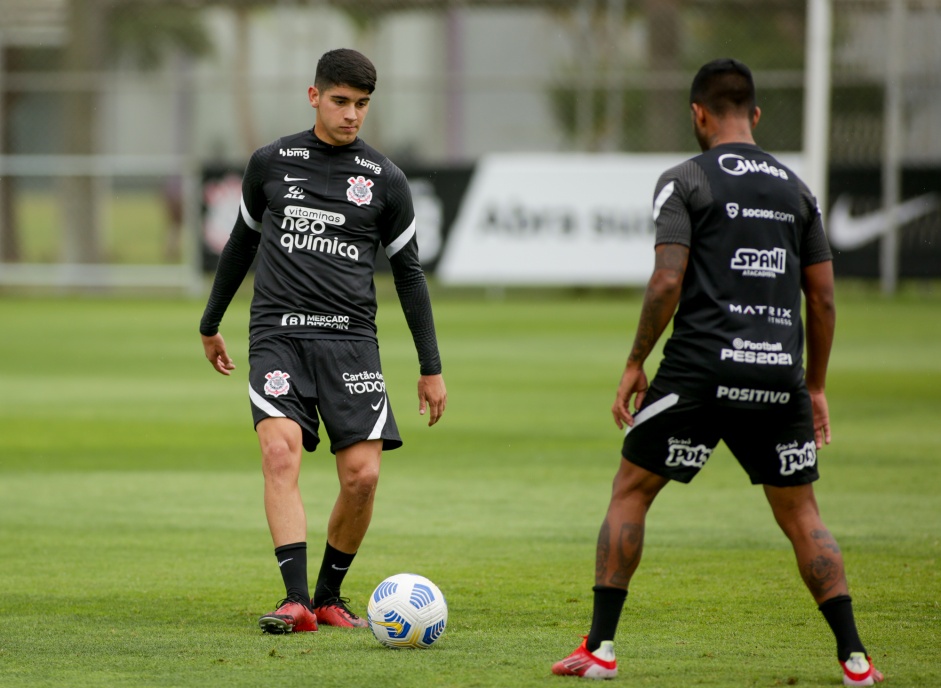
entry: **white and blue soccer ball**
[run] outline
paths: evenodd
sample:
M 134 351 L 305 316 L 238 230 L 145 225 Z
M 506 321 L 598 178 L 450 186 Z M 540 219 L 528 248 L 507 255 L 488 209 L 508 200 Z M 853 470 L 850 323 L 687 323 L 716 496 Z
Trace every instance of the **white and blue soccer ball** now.
M 369 599 L 367 610 L 367 620 L 374 635 L 381 644 L 391 648 L 427 648 L 436 642 L 444 632 L 448 614 L 447 603 L 439 588 L 424 576 L 408 573 L 400 573 L 387 578 L 376 587 Z

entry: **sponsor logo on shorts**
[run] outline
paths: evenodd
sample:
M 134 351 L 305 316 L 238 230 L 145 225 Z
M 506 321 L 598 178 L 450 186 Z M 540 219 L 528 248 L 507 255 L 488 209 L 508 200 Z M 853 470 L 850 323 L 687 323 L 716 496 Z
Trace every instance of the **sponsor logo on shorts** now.
M 737 304 L 729 303 L 729 309 L 730 313 L 749 316 L 766 317 L 766 322 L 777 325 L 792 326 L 792 309 L 772 306 L 760 305 Z
M 787 404 L 790 400 L 791 394 L 787 392 L 748 388 L 730 387 L 719 385 L 716 392 L 716 399 L 727 399 L 735 401 L 758 403 Z
M 284 198 L 299 200 L 305 198 L 304 190 L 298 186 L 290 186 L 288 193 L 284 195 Z
M 382 168 L 380 165 L 372 161 L 362 158 L 357 155 L 354 159 L 356 163 L 367 168 L 377 175 L 381 175 Z
M 297 313 L 287 313 L 282 316 L 281 321 L 281 326 L 301 326 L 316 327 L 340 330 L 345 330 L 349 329 L 349 316 L 340 315 L 307 314 Z
M 784 248 L 776 248 L 768 250 L 749 248 L 738 248 L 729 265 L 732 270 L 740 271 L 746 277 L 766 277 L 775 278 L 779 274 L 785 274 L 787 253 Z
M 351 177 L 347 180 L 351 187 L 347 191 L 347 199 L 359 206 L 371 203 L 372 197 L 372 193 L 371 189 L 375 183 L 361 175 L 355 177 Z
M 718 164 L 723 171 L 733 176 L 740 176 L 753 173 L 762 173 L 785 180 L 789 178 L 787 172 L 783 169 L 764 161 L 749 160 L 740 155 L 729 153 L 720 156 L 718 159 Z
M 291 377 L 288 373 L 276 370 L 265 375 L 267 381 L 264 386 L 264 391 L 266 395 L 277 397 L 284 395 L 290 391 L 290 385 L 287 380 Z
M 350 394 L 359 394 L 380 392 L 385 393 L 385 386 L 383 376 L 381 372 L 362 371 L 357 373 L 343 372 L 342 378 Z
M 816 462 L 816 447 L 813 441 L 806 442 L 801 446 L 797 440 L 787 444 L 777 444 L 776 449 L 781 462 L 781 467 L 780 474 L 783 476 L 789 476 L 805 468 L 809 468 L 815 466 Z
M 793 361 L 791 354 L 782 352 L 783 348 L 782 344 L 778 342 L 756 342 L 735 338 L 732 343 L 732 348 L 722 348 L 720 355 L 720 360 L 729 360 L 733 362 L 740 363 L 763 365 L 792 365 Z
M 302 147 L 294 147 L 290 148 L 280 148 L 279 152 L 282 157 L 295 158 L 301 158 L 308 160 L 310 156 L 309 149 Z
M 683 466 L 697 468 L 702 468 L 713 451 L 705 445 L 692 445 L 691 439 L 679 439 L 671 437 L 668 441 L 669 445 L 669 453 L 665 463 L 671 467 L 678 467 Z

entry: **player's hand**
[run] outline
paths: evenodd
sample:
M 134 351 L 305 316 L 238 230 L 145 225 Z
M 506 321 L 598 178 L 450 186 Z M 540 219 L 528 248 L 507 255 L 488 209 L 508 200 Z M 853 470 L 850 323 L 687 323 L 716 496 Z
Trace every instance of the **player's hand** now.
M 822 448 L 823 444 L 830 444 L 831 440 L 831 434 L 827 400 L 823 391 L 810 393 L 812 407 L 815 442 L 817 450 Z
M 627 367 L 623 373 L 612 409 L 613 416 L 618 428 L 623 429 L 625 425 L 632 427 L 634 423 L 634 419 L 630 409 L 630 401 L 633 396 L 635 410 L 641 407 L 648 387 L 648 382 L 643 368 L 637 368 Z
M 220 333 L 218 333 L 210 337 L 201 334 L 202 340 L 206 357 L 217 372 L 224 375 L 229 376 L 231 371 L 236 367 L 232 359 L 228 356 L 224 340 Z
M 431 426 L 438 422 L 445 410 L 447 402 L 447 392 L 442 375 L 422 375 L 418 382 L 419 414 L 424 415 L 427 409 L 430 414 L 428 425 Z

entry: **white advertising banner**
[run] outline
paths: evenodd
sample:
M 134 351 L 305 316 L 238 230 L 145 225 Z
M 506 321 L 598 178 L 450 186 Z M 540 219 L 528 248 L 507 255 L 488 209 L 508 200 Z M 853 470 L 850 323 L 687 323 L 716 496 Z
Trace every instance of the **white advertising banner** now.
M 670 154 L 494 154 L 480 159 L 450 232 L 436 275 L 446 284 L 545 285 L 644 285 L 650 277 L 654 262 L 653 192 L 660 173 L 692 156 L 687 153 Z M 782 156 L 782 162 L 799 174 L 798 156 Z

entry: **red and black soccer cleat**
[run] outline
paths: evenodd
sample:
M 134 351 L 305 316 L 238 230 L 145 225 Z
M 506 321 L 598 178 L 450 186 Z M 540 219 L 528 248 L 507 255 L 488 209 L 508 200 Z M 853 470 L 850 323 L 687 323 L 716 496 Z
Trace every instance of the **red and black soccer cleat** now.
M 280 602 L 277 610 L 261 617 L 258 622 L 262 631 L 271 634 L 281 634 L 295 632 L 313 632 L 318 630 L 318 620 L 314 612 L 302 603 L 289 599 L 285 599 Z
M 854 687 L 861 687 L 871 686 L 884 680 L 884 675 L 874 667 L 871 659 L 861 652 L 853 652 L 846 662 L 840 662 L 844 672 L 843 681 L 845 686 Z
M 349 600 L 345 598 L 334 598 L 327 601 L 319 607 L 314 607 L 314 612 L 321 624 L 328 626 L 351 628 L 364 628 L 368 626 L 367 621 L 353 613 L 347 605 Z
M 602 641 L 601 646 L 593 652 L 589 652 L 586 647 L 587 635 L 581 645 L 570 655 L 552 666 L 552 673 L 558 675 L 597 679 L 606 679 L 613 678 L 618 674 L 613 641 Z

